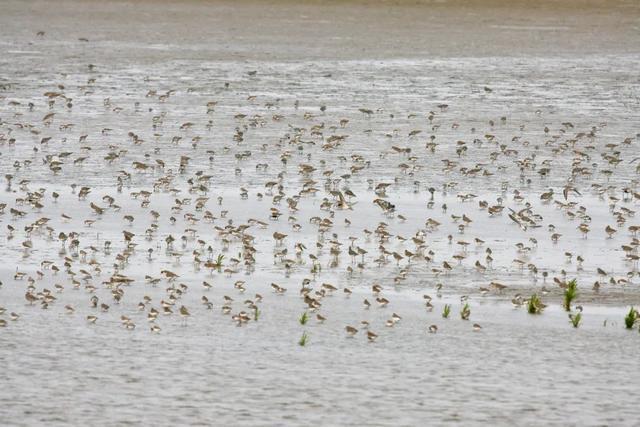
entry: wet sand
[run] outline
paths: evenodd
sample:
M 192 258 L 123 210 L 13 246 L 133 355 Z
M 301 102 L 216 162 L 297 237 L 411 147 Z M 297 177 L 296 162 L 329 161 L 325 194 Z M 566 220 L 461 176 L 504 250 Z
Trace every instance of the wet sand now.
M 65 54 L 81 52 L 91 58 L 101 58 L 125 61 L 133 56 L 140 60 L 188 59 L 205 60 L 254 59 L 267 60 L 360 59 L 458 57 L 497 57 L 581 55 L 638 54 L 640 4 L 634 1 L 484 1 L 363 1 L 266 1 L 262 2 L 186 1 L 91 1 L 85 2 L 57 1 L 54 6 L 49 2 L 23 2 L 10 0 L 2 3 L 3 43 L 32 37 L 38 31 L 47 31 L 46 39 L 54 49 L 48 53 L 55 55 L 55 46 L 62 42 Z M 88 45 L 74 43 L 81 37 L 89 39 Z

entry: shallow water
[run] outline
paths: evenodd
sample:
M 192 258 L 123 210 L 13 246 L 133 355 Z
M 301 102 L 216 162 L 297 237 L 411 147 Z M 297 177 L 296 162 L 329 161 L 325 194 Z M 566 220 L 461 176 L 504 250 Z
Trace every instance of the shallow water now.
M 637 190 L 638 127 L 640 120 L 640 57 L 630 41 L 640 35 L 625 23 L 585 48 L 594 35 L 538 11 L 516 23 L 490 25 L 478 40 L 477 55 L 460 44 L 479 30 L 472 27 L 449 39 L 425 27 L 423 37 L 434 42 L 413 56 L 392 47 L 409 37 L 398 29 L 376 47 L 374 37 L 334 52 L 328 40 L 313 47 L 313 36 L 300 31 L 298 45 L 276 30 L 308 19 L 317 31 L 330 7 L 270 5 L 254 30 L 232 26 L 260 10 L 220 3 L 104 3 L 85 6 L 63 1 L 46 26 L 46 4 L 6 2 L 0 10 L 0 138 L 0 171 L 14 178 L 0 190 L 0 202 L 7 205 L 0 217 L 0 303 L 7 326 L 0 329 L 0 413 L 3 425 L 123 425 L 127 424 L 346 425 L 492 424 L 497 425 L 637 425 L 635 386 L 639 379 L 633 356 L 640 334 L 622 327 L 630 305 L 639 305 L 637 264 L 625 258 L 621 245 L 631 245 L 638 203 L 623 196 L 622 188 Z M 562 290 L 553 280 L 578 279 L 583 322 L 574 329 L 561 306 Z M 297 320 L 308 307 L 298 293 L 305 278 L 317 292 L 325 282 L 337 286 L 303 327 Z M 254 267 L 246 267 L 240 239 L 231 235 L 226 248 L 218 229 L 247 223 L 256 250 Z M 504 33 L 533 37 L 520 55 L 491 51 L 486 42 Z M 151 333 L 147 313 L 182 283 L 188 287 L 168 315 L 159 314 L 160 333 Z M 240 37 L 207 39 L 176 23 L 216 16 L 219 33 Z M 233 312 L 250 311 L 243 302 L 251 298 L 259 307 L 259 318 L 240 327 L 221 311 L 227 295 Z M 526 298 L 545 289 L 543 315 L 530 315 L 510 303 L 517 293 Z M 45 309 L 25 302 L 29 276 L 37 293 L 49 288 L 57 299 Z M 117 272 L 133 279 L 119 303 L 114 300 L 109 279 Z M 192 261 L 196 250 L 202 260 L 224 253 L 226 271 L 211 270 Z M 329 190 L 354 191 L 351 210 L 337 207 Z M 528 205 L 536 226 L 520 227 L 508 217 Z M 199 170 L 211 177 L 206 193 L 188 191 Z M 264 184 L 280 177 L 284 197 L 279 204 Z M 44 92 L 61 92 L 73 100 L 70 108 L 58 99 L 50 109 Z M 128 262 L 117 261 L 125 249 L 123 229 L 135 234 Z M 81 257 L 57 236 L 77 231 Z M 40 208 L 20 200 L 42 187 L 45 195 Z M 178 279 L 151 285 L 144 276 L 160 278 L 162 269 L 177 273 Z M 411 239 L 417 232 L 426 242 L 423 254 L 409 261 L 406 251 L 420 253 Z M 370 289 L 378 282 L 390 305 L 380 309 Z M 380 245 L 404 258 L 377 263 Z M 601 25 L 624 11 L 634 17 L 638 9 L 622 2 Z M 460 19 L 455 5 L 433 11 L 444 19 Z M 311 217 L 330 218 L 334 226 L 321 234 Z M 347 252 L 351 239 L 368 254 L 351 260 Z M 164 13 L 174 13 L 164 32 L 151 30 Z M 389 242 L 366 234 L 386 222 Z M 322 149 L 331 135 L 349 135 L 337 148 Z M 381 197 L 397 206 L 388 216 L 373 201 Z M 88 305 L 92 294 L 111 307 L 106 313 Z M 505 206 L 502 213 L 491 216 L 478 202 Z M 156 231 L 147 239 L 152 209 L 160 213 Z M 544 37 L 558 40 L 558 54 L 546 52 Z M 329 254 L 332 240 L 342 244 L 337 264 Z M 461 320 L 459 313 L 466 298 L 471 308 L 470 321 Z M 120 170 L 131 174 L 119 193 L 115 188 Z M 494 280 L 508 287 L 503 291 L 480 291 Z M 286 197 L 301 195 L 296 211 L 287 209 Z M 353 26 L 354 34 L 370 34 L 366 21 Z M 385 197 L 373 192 L 378 183 L 390 183 Z M 281 246 L 273 244 L 275 231 L 289 235 Z M 368 343 L 363 319 L 379 337 Z M 311 254 L 317 256 L 322 271 L 313 276 Z M 169 175 L 171 184 L 154 191 L 154 183 Z M 593 10 L 585 6 L 579 18 L 591 23 Z M 562 38 L 564 32 L 585 43 L 576 47 Z M 133 161 L 155 166 L 142 172 L 133 170 Z M 552 188 L 555 201 L 543 202 L 539 195 Z M 202 211 L 194 210 L 197 197 L 209 197 Z M 353 339 L 344 334 L 347 324 L 360 329 Z M 44 216 L 47 228 L 25 229 Z M 134 193 L 151 191 L 148 207 Z M 316 195 L 300 193 L 311 178 Z M 85 200 L 77 197 L 81 185 L 92 188 Z M 306 176 L 299 171 L 303 162 L 317 169 Z M 406 9 L 391 9 L 415 26 Z M 283 213 L 276 222 L 268 219 L 271 207 Z M 385 326 L 394 312 L 403 318 L 392 327 Z M 180 156 L 190 156 L 187 168 L 179 173 Z M 101 216 L 90 211 L 89 202 L 106 209 Z M 120 316 L 128 316 L 135 329 L 124 329 Z M 272 291 L 271 282 L 288 289 L 282 296 Z M 353 37 L 338 25 L 334 38 Z M 587 221 L 591 230 L 586 237 L 576 227 Z M 310 336 L 306 347 L 296 345 L 304 331 Z M 191 316 L 184 320 L 176 313 L 183 304 Z M 440 316 L 446 303 L 453 307 L 449 319 Z M 472 220 L 461 233 L 459 227 L 463 214 Z M 113 196 L 119 209 L 109 208 L 104 196 Z M 568 182 L 580 192 L 561 195 Z M 466 153 L 456 154 L 457 141 L 465 141 Z M 373 7 L 363 21 L 385 12 Z M 61 269 L 57 274 L 41 262 L 51 261 Z M 152 298 L 143 311 L 137 309 L 145 295 Z M 604 231 L 607 224 L 618 230 L 610 239 Z M 571 175 L 571 168 L 581 166 L 589 173 Z M 390 147 L 411 148 L 411 154 L 399 154 Z M 237 281 L 246 281 L 244 294 L 233 286 Z M 207 223 L 202 212 L 209 210 L 216 219 Z M 488 10 L 471 8 L 474 15 L 487 16 Z M 426 309 L 424 295 L 432 297 L 433 309 Z M 433 229 L 424 224 L 429 218 L 441 223 Z M 244 131 L 241 143 L 233 140 L 237 129 Z M 169 235 L 177 239 L 170 249 L 164 241 Z M 210 311 L 200 301 L 204 295 L 213 305 Z M 561 237 L 553 243 L 549 224 Z M 59 172 L 51 171 L 51 161 L 61 163 Z M 517 161 L 536 165 L 521 171 Z M 10 208 L 26 212 L 22 218 L 11 214 Z M 296 257 L 296 242 L 307 248 Z M 49 126 L 41 119 L 54 111 Z M 186 197 L 181 211 L 171 209 Z M 62 267 L 67 256 L 72 274 Z M 124 6 L 130 13 L 116 20 Z M 310 134 L 315 124 L 323 135 Z M 331 209 L 320 209 L 325 197 Z M 488 269 L 478 272 L 476 260 Z
M 260 321 L 238 328 L 227 317 L 200 309 L 194 292 L 184 302 L 195 309 L 187 327 L 180 326 L 180 320 L 160 319 L 163 330 L 158 336 L 145 330 L 123 331 L 114 315 L 103 316 L 90 328 L 80 318 L 88 309 L 69 317 L 58 308 L 48 311 L 23 309 L 25 317 L 2 333 L 5 351 L 13 356 L 4 358 L 2 407 L 6 417 L 18 425 L 46 422 L 77 423 L 89 417 L 97 425 L 120 425 L 125 423 L 194 424 L 334 424 L 413 425 L 424 422 L 443 423 L 451 422 L 512 424 L 566 423 L 566 415 L 571 417 L 569 424 L 634 424 L 636 371 L 627 349 L 634 347 L 638 336 L 617 325 L 602 327 L 604 319 L 619 319 L 619 311 L 587 307 L 584 324 L 576 331 L 568 325 L 564 312 L 551 309 L 538 318 L 500 304 L 473 302 L 472 320 L 483 324 L 482 332 L 473 332 L 470 324 L 453 317 L 447 320 L 440 319 L 441 301 L 436 302 L 434 312 L 427 314 L 410 295 L 390 293 L 392 306 L 363 313 L 355 294 L 349 301 L 337 295 L 326 302 L 327 323 L 318 326 L 313 319 L 305 329 L 294 318 L 303 308 L 296 297 L 267 295 Z M 343 324 L 368 319 L 381 337 L 371 345 L 361 336 L 349 339 L 340 334 Z M 381 325 L 392 310 L 402 313 L 404 319 L 392 329 Z M 303 328 L 309 332 L 310 341 L 304 349 L 294 343 Z M 440 326 L 437 334 L 426 334 L 426 325 L 432 322 Z M 145 322 L 132 306 L 128 311 L 136 321 Z

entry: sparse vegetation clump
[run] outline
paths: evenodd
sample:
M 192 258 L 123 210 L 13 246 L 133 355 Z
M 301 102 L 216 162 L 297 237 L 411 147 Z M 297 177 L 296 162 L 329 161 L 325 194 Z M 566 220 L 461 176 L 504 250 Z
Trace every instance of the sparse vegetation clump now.
M 627 329 L 632 329 L 636 323 L 637 323 L 640 316 L 640 315 L 636 309 L 632 306 L 629 311 L 624 320 L 625 320 L 625 325 Z
M 540 299 L 537 294 L 533 294 L 530 298 L 527 305 L 527 310 L 529 314 L 541 314 L 545 306 Z
M 219 271 L 221 270 L 224 264 L 223 263 L 225 257 L 223 254 L 219 254 L 216 258 L 216 260 L 211 262 L 210 261 L 211 268 L 215 269 Z
M 448 318 L 450 314 L 451 310 L 451 305 L 447 304 L 446 303 L 443 309 L 442 316 L 444 318 Z
M 570 314 L 569 317 L 570 321 L 574 328 L 578 328 L 579 325 L 581 321 L 582 316 L 580 312 L 579 312 L 575 314 Z
M 301 346 L 305 346 L 308 340 L 308 335 L 305 330 L 302 335 L 298 343 Z
M 571 305 L 572 301 L 576 298 L 578 293 L 577 286 L 577 281 L 578 280 L 574 279 L 567 283 L 567 287 L 564 292 L 564 297 L 563 306 L 566 311 L 571 311 Z
M 305 325 L 308 321 L 308 317 L 309 318 L 308 314 L 306 311 L 300 316 L 299 321 L 299 322 L 301 325 Z
M 465 303 L 460 313 L 462 321 L 463 320 L 469 320 L 470 314 L 471 312 L 470 307 L 468 303 Z

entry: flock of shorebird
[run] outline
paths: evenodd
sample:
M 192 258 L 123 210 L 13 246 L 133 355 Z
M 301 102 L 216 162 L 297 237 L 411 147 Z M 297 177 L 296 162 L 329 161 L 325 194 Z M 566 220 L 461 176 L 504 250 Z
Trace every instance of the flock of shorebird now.
M 282 100 L 251 95 L 232 117 L 218 111 L 220 100 L 212 100 L 197 106 L 200 118 L 186 121 L 172 115 L 171 100 L 180 93 L 187 97 L 191 88 L 149 89 L 143 97 L 149 113 L 146 128 L 129 129 L 126 114 L 146 116 L 139 100 L 127 106 L 104 97 L 99 114 L 120 117 L 123 129 L 84 129 L 82 123 L 69 121 L 80 104 L 89 105 L 100 90 L 100 69 L 89 64 L 87 82 L 72 88 L 60 83 L 27 101 L 16 98 L 12 84 L 0 84 L 0 145 L 6 190 L 0 197 L 0 220 L 3 224 L 2 256 L 17 269 L 0 284 L 0 301 L 11 309 L 0 308 L 0 327 L 19 320 L 23 311 L 62 305 L 70 316 L 78 309 L 64 297 L 78 288 L 86 291 L 87 323 L 96 323 L 104 313 L 116 312 L 124 329 L 136 329 L 142 312 L 151 332 L 161 332 L 161 318 L 179 316 L 185 325 L 192 313 L 183 296 L 189 292 L 201 292 L 200 303 L 208 309 L 218 310 L 239 325 L 259 321 L 265 289 L 279 295 L 292 292 L 277 282 L 254 287 L 263 271 L 277 272 L 290 284 L 292 275 L 301 276 L 300 305 L 292 309 L 292 319 L 302 311 L 314 313 L 316 322 L 324 323 L 330 315 L 323 308 L 326 297 L 340 293 L 349 299 L 354 286 L 372 290 L 357 310 L 390 305 L 386 290 L 427 276 L 438 296 L 445 290 L 444 279 L 456 271 L 471 274 L 485 284 L 467 290 L 460 300 L 491 294 L 503 297 L 512 287 L 494 278 L 494 253 L 490 240 L 468 236 L 477 215 L 495 219 L 527 238 L 514 246 L 513 270 L 523 272 L 520 280 L 533 283 L 538 295 L 559 294 L 571 274 L 557 265 L 559 260 L 577 261 L 576 271 L 592 270 L 597 279 L 590 287 L 593 294 L 636 283 L 640 224 L 632 223 L 640 194 L 634 174 L 640 173 L 640 162 L 633 158 L 638 136 L 626 136 L 613 143 L 599 135 L 605 123 L 578 130 L 570 122 L 528 130 L 537 136 L 527 139 L 524 125 L 509 139 L 496 136 L 497 130 L 508 123 L 506 117 L 488 121 L 484 130 L 471 129 L 469 141 L 439 136 L 442 128 L 454 133 L 461 125 L 448 115 L 449 106 L 441 103 L 425 114 L 407 114 L 406 123 L 417 128 L 405 134 L 393 126 L 399 115 L 363 107 L 340 118 L 324 105 L 305 108 L 296 101 L 287 109 Z M 561 250 L 561 239 L 592 239 L 594 235 L 611 239 L 624 235 L 620 263 L 628 267 L 625 273 L 614 274 L 607 266 L 587 266 L 582 254 Z M 238 187 L 236 197 L 243 211 L 234 215 L 218 183 L 218 162 L 233 163 L 233 173 L 241 178 L 249 163 L 254 182 Z M 556 251 L 555 265 L 536 265 L 528 259 L 538 246 L 535 230 L 548 231 L 549 248 Z M 595 224 L 589 210 L 579 202 L 586 192 L 596 202 L 609 205 L 610 223 Z M 236 124 L 229 143 L 211 142 L 217 127 L 213 114 L 224 114 Z M 574 223 L 575 235 L 565 236 L 543 218 L 544 209 L 556 209 L 567 223 Z M 99 184 L 58 184 L 66 180 L 82 180 L 83 168 L 97 169 L 104 178 Z M 421 218 L 403 212 L 402 197 L 395 197 L 394 191 L 412 193 L 410 203 L 420 200 Z M 259 143 L 261 129 L 280 123 L 288 124 L 277 141 Z M 365 330 L 369 342 L 379 337 L 366 320 L 343 327 L 348 337 Z M 349 130 L 361 126 L 365 138 L 378 138 L 375 150 L 349 142 L 358 138 Z M 373 121 L 389 123 L 389 131 L 378 134 L 367 127 Z M 381 323 L 390 329 L 402 320 L 401 315 L 394 312 Z M 495 200 L 456 188 L 460 186 L 495 193 Z M 527 304 L 528 298 L 519 293 L 511 299 L 515 307 Z M 128 296 L 130 288 L 145 288 L 140 301 Z M 427 168 L 438 171 L 431 184 L 423 182 Z M 212 289 L 224 289 L 220 301 L 209 296 Z M 433 310 L 432 297 L 424 294 L 425 309 Z M 156 273 L 143 274 L 147 258 Z M 459 317 L 468 321 L 470 312 L 466 305 Z M 425 332 L 436 333 L 437 324 L 425 325 Z M 11 299 L 18 287 L 25 300 Z M 448 249 L 435 249 L 435 241 L 445 242 Z M 397 231 L 400 226 L 414 231 L 403 236 Z M 126 140 L 110 136 L 119 132 L 127 135 Z M 385 166 L 394 176 L 379 175 Z M 246 79 L 258 79 L 257 72 L 249 72 Z M 115 222 L 119 238 L 109 227 Z M 338 282 L 322 277 L 332 273 Z M 234 89 L 225 84 L 226 96 Z M 59 249 L 46 252 L 50 244 Z

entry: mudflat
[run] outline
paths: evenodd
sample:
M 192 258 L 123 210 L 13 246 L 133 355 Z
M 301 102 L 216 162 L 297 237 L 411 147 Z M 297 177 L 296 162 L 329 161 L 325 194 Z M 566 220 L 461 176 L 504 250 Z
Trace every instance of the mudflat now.
M 151 59 L 173 58 L 294 60 L 311 59 L 346 59 L 521 56 L 636 53 L 640 44 L 640 4 L 634 0 L 608 1 L 573 0 L 565 1 L 494 1 L 490 0 L 460 1 L 245 1 L 88 1 L 24 1 L 8 0 L 0 5 L 3 42 L 7 43 L 43 30 L 60 42 L 88 38 L 96 54 L 117 58 L 131 55 Z M 126 41 L 126 46 L 110 49 L 107 42 Z

